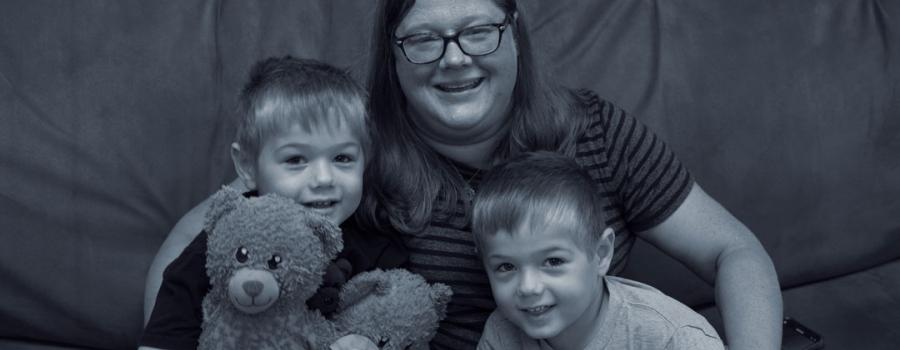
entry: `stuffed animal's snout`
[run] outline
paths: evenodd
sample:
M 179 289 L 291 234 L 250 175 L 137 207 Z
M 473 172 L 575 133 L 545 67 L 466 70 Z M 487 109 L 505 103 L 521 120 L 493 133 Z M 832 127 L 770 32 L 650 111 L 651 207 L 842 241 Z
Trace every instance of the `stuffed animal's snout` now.
M 264 286 L 262 282 L 254 280 L 249 281 L 244 281 L 242 284 L 242 288 L 246 294 L 251 297 L 255 297 L 261 294 L 263 290 Z
M 228 295 L 231 302 L 238 310 L 250 314 L 254 314 L 262 312 L 266 310 L 276 302 L 280 293 L 280 288 L 278 283 L 273 274 L 269 271 L 249 268 L 243 268 L 236 271 L 229 280 L 228 285 Z

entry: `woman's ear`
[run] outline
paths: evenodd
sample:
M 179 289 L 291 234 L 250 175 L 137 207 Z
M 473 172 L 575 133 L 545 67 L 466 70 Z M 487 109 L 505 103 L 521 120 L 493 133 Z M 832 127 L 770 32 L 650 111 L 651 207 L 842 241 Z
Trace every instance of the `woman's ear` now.
M 254 158 L 245 151 L 241 149 L 240 145 L 235 142 L 231 144 L 231 156 L 234 166 L 236 172 L 246 188 L 250 190 L 255 190 L 256 188 L 255 180 L 256 174 L 256 168 L 254 162 Z
M 598 247 L 596 251 L 596 262 L 598 265 L 598 270 L 601 275 L 606 275 L 609 269 L 614 254 L 615 240 L 615 235 L 613 229 L 608 227 L 602 233 L 598 243 Z

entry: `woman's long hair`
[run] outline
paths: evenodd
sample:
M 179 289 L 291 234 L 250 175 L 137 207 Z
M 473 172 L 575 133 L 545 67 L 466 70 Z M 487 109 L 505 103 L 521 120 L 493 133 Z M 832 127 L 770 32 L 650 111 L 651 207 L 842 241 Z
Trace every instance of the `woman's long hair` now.
M 363 200 L 356 216 L 364 226 L 377 230 L 393 229 L 412 234 L 420 233 L 435 216 L 452 215 L 457 202 L 463 195 L 467 184 L 454 165 L 428 146 L 415 130 L 407 112 L 407 102 L 397 78 L 393 43 L 395 31 L 416 0 L 382 0 L 379 4 L 374 25 L 372 57 L 368 84 L 374 151 L 372 162 L 366 172 Z M 576 141 L 589 124 L 581 104 L 573 93 L 554 84 L 545 83 L 535 64 L 527 29 L 515 0 L 493 0 L 495 4 L 514 20 L 511 25 L 518 48 L 518 74 L 511 101 L 510 129 L 493 154 L 495 163 L 525 151 L 549 150 L 574 156 Z

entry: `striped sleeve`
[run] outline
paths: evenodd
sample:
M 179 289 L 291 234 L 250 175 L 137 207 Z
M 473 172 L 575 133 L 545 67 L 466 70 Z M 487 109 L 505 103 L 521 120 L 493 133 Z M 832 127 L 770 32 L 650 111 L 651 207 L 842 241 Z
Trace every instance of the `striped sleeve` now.
M 605 166 L 606 189 L 612 192 L 621 206 L 626 224 L 632 232 L 639 232 L 652 228 L 664 221 L 678 208 L 690 192 L 693 182 L 691 175 L 661 138 L 640 122 L 618 107 L 590 93 L 587 100 L 590 105 L 592 122 L 585 137 L 597 139 L 597 156 L 603 157 L 602 162 Z

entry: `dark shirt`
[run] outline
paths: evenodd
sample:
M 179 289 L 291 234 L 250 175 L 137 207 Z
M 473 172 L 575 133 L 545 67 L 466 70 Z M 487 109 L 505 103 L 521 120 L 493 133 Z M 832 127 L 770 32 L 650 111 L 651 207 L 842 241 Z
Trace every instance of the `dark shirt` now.
M 168 349 L 196 349 L 201 331 L 202 317 L 202 300 L 211 288 L 206 271 L 207 233 L 202 231 L 164 271 L 162 284 L 158 293 L 153 311 L 140 341 L 140 345 Z M 319 310 L 328 316 L 337 306 L 336 298 L 338 290 L 345 281 L 356 274 L 376 268 L 386 269 L 399 267 L 406 263 L 407 255 L 402 242 L 382 234 L 367 234 L 360 232 L 351 219 L 341 225 L 344 249 L 332 263 L 331 270 L 346 270 L 347 262 L 351 268 L 349 274 L 338 280 L 326 280 L 317 292 L 307 303 L 310 308 Z

